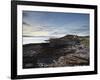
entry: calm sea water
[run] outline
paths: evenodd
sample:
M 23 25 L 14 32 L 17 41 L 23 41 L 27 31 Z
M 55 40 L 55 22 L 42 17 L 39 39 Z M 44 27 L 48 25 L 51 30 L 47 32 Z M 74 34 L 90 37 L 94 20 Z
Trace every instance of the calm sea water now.
M 46 43 L 48 42 L 44 40 L 47 40 L 51 37 L 23 37 L 23 44 L 27 44 L 34 43 Z

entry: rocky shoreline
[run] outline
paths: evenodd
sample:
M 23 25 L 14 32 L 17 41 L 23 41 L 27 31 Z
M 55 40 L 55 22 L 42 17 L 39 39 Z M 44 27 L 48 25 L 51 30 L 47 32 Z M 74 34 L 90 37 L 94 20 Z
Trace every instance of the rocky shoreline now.
M 72 66 L 88 66 L 89 64 L 89 47 L 82 43 L 78 44 L 75 43 L 75 45 L 70 45 L 72 46 L 65 44 L 67 45 L 53 45 L 52 47 L 51 43 L 43 43 L 39 44 L 31 44 L 23 45 L 23 68 L 41 68 L 45 67 L 43 68 L 50 67 L 57 67 Z

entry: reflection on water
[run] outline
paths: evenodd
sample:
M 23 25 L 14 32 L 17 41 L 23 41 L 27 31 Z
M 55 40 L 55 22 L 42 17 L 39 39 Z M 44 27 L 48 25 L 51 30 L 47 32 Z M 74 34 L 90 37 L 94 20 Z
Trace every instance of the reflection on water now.
M 51 37 L 23 37 L 23 44 L 36 43 L 48 43 L 44 40 L 47 40 Z

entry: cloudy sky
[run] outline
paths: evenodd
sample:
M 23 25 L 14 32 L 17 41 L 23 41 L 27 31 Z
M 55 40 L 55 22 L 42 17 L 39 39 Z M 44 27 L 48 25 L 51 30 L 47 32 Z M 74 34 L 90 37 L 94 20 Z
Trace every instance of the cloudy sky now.
M 81 35 L 79 36 L 89 35 L 89 14 L 84 14 L 80 13 L 82 14 L 76 13 L 68 13 L 52 12 L 44 12 L 28 11 L 23 11 L 23 37 L 59 37 L 64 36 L 68 34 Z

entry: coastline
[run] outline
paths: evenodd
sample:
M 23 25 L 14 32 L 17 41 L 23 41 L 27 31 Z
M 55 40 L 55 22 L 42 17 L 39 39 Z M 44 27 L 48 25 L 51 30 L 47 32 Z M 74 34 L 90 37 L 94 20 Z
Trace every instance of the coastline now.
M 72 37 L 70 40 L 71 43 L 69 45 L 69 41 L 68 44 L 64 44 L 66 43 L 62 41 L 63 42 L 57 43 L 57 41 L 58 39 L 58 42 L 59 42 L 58 38 L 57 40 L 55 38 L 52 43 L 52 41 L 48 43 L 38 43 L 24 44 L 23 47 L 23 67 L 24 69 L 29 68 L 40 68 L 53 67 L 57 67 L 72 66 L 88 66 L 89 64 L 89 46 L 87 47 L 88 46 L 84 44 L 86 43 L 83 44 L 83 41 L 82 43 L 78 43 L 76 39 L 76 43 L 73 43 L 73 42 L 72 40 L 71 42 Z M 62 40 L 62 39 L 66 40 L 69 39 L 65 37 L 63 38 L 59 38 Z M 84 42 L 86 42 L 87 43 L 85 40 L 83 39 L 85 38 L 81 38 L 85 41 Z M 56 40 L 56 43 L 55 41 L 55 40 Z

